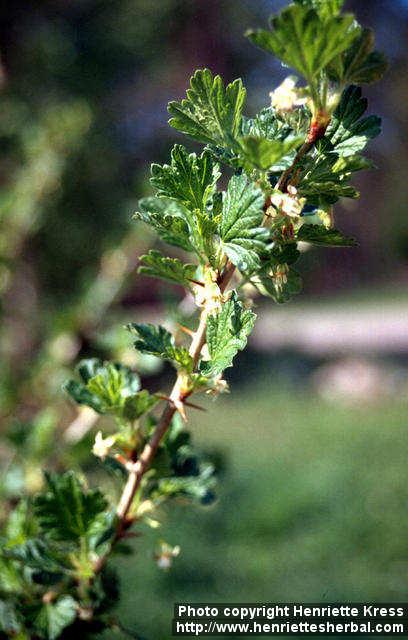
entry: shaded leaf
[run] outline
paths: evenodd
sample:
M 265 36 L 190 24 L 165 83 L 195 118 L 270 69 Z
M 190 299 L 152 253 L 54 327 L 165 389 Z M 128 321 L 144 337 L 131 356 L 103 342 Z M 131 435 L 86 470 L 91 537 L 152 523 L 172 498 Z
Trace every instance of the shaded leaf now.
M 201 462 L 196 475 L 180 476 L 176 476 L 161 478 L 158 482 L 157 491 L 158 495 L 169 497 L 185 496 L 197 501 L 204 505 L 212 504 L 216 500 L 216 495 L 214 490 L 216 485 L 216 480 L 214 474 L 214 467 L 211 463 L 205 462 Z
M 286 137 L 292 134 L 292 129 L 284 124 L 281 119 L 276 118 L 275 110 L 271 107 L 267 107 L 263 109 L 253 118 L 243 117 L 242 126 L 242 136 L 252 136 L 261 138 L 265 138 L 268 140 L 282 140 Z
M 46 474 L 47 490 L 34 498 L 34 510 L 42 531 L 51 539 L 62 541 L 72 541 L 78 543 L 81 538 L 89 537 L 100 524 L 104 522 L 106 515 L 107 503 L 100 490 L 85 490 L 81 482 L 73 472 L 69 471 L 63 474 Z
M 17 635 L 21 630 L 22 625 L 21 624 L 20 618 L 15 608 L 14 604 L 10 601 L 0 600 L 0 630 L 9 637 L 13 637 Z
M 276 302 L 280 304 L 284 303 L 290 300 L 293 296 L 299 294 L 302 288 L 302 280 L 299 274 L 293 269 L 291 268 L 286 271 L 285 275 L 286 281 L 282 281 L 282 276 L 277 277 L 274 272 L 269 273 L 267 272 L 258 274 L 250 280 L 253 283 L 263 295 L 271 297 Z
M 297 234 L 297 239 L 306 242 L 317 245 L 329 246 L 348 247 L 358 245 L 355 239 L 350 237 L 344 236 L 341 232 L 336 229 L 330 228 L 328 229 L 322 225 L 304 224 L 300 228 Z
M 360 88 L 355 86 L 350 86 L 343 92 L 341 100 L 333 115 L 330 123 L 326 132 L 325 140 L 328 140 L 333 146 L 333 150 L 341 156 L 345 156 L 353 155 L 364 148 L 369 140 L 379 135 L 381 128 L 381 119 L 373 115 L 363 118 L 361 118 L 367 107 L 367 100 L 362 97 L 362 93 Z
M 44 540 L 37 537 L 28 540 L 22 544 L 17 545 L 10 548 L 5 548 L 5 556 L 9 558 L 23 563 L 25 567 L 29 567 L 37 571 L 45 571 L 51 573 L 61 574 L 64 569 L 56 552 L 52 552 L 48 543 Z
M 371 165 L 365 159 L 355 155 L 346 157 L 340 156 L 325 139 L 321 145 L 317 145 L 314 154 L 305 158 L 299 177 L 298 191 L 301 196 L 306 197 L 308 206 L 324 207 L 333 204 L 341 197 L 355 198 L 359 195 L 357 191 L 349 182 L 353 172 L 366 168 Z
M 312 181 L 308 184 L 307 182 L 302 184 L 301 188 L 299 188 L 299 193 L 307 198 L 308 203 L 318 206 L 324 206 L 330 204 L 334 204 L 340 197 L 357 198 L 360 194 L 353 186 L 335 181 L 336 176 L 333 176 L 333 180 L 320 181 L 316 180 Z
M 154 473 L 150 478 L 147 488 L 148 494 L 151 499 L 167 497 L 187 497 L 206 505 L 212 503 L 215 499 L 215 490 L 216 482 L 214 465 L 195 450 L 191 443 L 190 433 L 186 431 L 180 417 L 176 414 L 159 448 L 158 457 L 154 460 L 152 469 Z
M 188 351 L 185 347 L 177 347 L 175 344 L 174 336 L 161 325 L 131 323 L 127 326 L 128 330 L 137 335 L 138 338 L 134 344 L 135 348 L 142 352 L 150 354 L 163 359 L 172 361 L 177 366 L 190 371 L 192 368 L 192 359 Z
M 144 222 L 153 228 L 164 241 L 170 244 L 181 248 L 187 251 L 193 251 L 194 249 L 190 239 L 190 232 L 186 217 L 186 209 L 173 200 L 164 198 L 154 197 L 149 197 L 139 200 L 139 210 L 134 215 L 135 218 Z
M 269 251 L 267 259 L 268 263 L 274 266 L 277 265 L 286 264 L 290 265 L 296 262 L 300 256 L 300 252 L 297 248 L 296 242 L 291 242 L 289 243 L 281 244 L 277 244 Z
M 195 277 L 197 266 L 193 264 L 186 264 L 176 258 L 165 257 L 159 252 L 151 249 L 148 254 L 140 257 L 140 262 L 139 273 L 149 276 L 158 278 L 182 285 L 186 288 L 191 288 L 191 280 Z
M 375 82 L 380 79 L 385 72 L 387 67 L 387 61 L 385 56 L 381 53 L 374 50 L 374 33 L 370 28 L 361 29 L 360 35 L 355 39 L 350 48 L 338 56 L 332 63 L 329 70 L 329 74 L 331 78 L 343 84 L 359 84 Z
M 63 390 L 67 392 L 70 396 L 76 403 L 81 405 L 85 405 L 93 409 L 99 413 L 103 413 L 103 408 L 102 403 L 98 397 L 93 394 L 87 389 L 85 385 L 77 381 L 73 380 L 70 380 L 63 384 Z
M 48 640 L 55 640 L 59 637 L 63 630 L 75 621 L 77 614 L 77 603 L 71 596 L 65 595 L 50 603 L 45 603 L 38 607 L 32 610 L 32 625 L 36 634 L 41 638 Z

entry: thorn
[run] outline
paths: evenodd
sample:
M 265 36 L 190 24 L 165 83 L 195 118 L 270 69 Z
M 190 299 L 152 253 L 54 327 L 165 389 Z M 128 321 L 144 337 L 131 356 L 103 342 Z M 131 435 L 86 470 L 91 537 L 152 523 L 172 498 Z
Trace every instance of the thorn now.
M 188 279 L 188 281 L 193 283 L 194 284 L 198 286 L 204 287 L 205 286 L 203 282 L 197 281 L 193 279 Z
M 57 596 L 56 592 L 51 590 L 49 591 L 48 591 L 42 596 L 42 600 L 44 604 L 49 604 L 53 602 Z
M 156 393 L 155 395 L 160 399 L 168 402 L 172 403 L 173 401 L 170 397 L 163 394 Z
M 114 458 L 126 468 L 129 462 L 123 455 L 117 453 L 117 454 L 114 455 Z
M 205 412 L 207 411 L 207 409 L 198 405 L 197 404 L 185 401 L 184 400 L 184 404 L 189 407 Z
M 179 323 L 177 323 L 179 328 L 185 333 L 191 337 L 193 337 L 195 333 L 195 332 L 187 327 L 184 326 Z
M 126 459 L 125 457 L 120 454 L 115 454 L 114 457 L 119 463 L 121 463 L 124 468 L 130 473 L 134 471 L 135 469 L 135 465 L 137 465 L 137 460 L 135 461 L 129 460 L 131 459 Z
M 178 398 L 174 399 L 170 399 L 176 409 L 180 414 L 184 422 L 187 422 L 187 417 L 185 411 L 184 402 Z
M 140 537 L 142 534 L 140 532 L 132 531 L 127 531 L 123 533 L 122 538 L 123 539 L 133 538 Z

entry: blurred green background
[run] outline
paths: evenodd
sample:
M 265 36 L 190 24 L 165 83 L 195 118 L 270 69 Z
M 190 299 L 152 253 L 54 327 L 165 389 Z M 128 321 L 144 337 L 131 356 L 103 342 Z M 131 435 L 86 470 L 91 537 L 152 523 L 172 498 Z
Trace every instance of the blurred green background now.
M 281 309 L 259 302 L 260 321 L 251 342 L 229 379 L 233 393 L 190 420 L 197 443 L 220 459 L 220 499 L 214 507 L 197 511 L 178 505 L 163 514 L 161 530 L 147 531 L 135 544 L 136 556 L 116 561 L 124 589 L 119 613 L 126 627 L 149 639 L 169 637 L 173 603 L 177 601 L 406 601 L 408 596 L 408 488 L 406 407 L 408 395 L 408 283 L 407 62 L 408 2 L 401 0 L 355 0 L 346 3 L 364 25 L 375 28 L 378 47 L 387 53 L 391 67 L 382 83 L 364 90 L 370 101 L 369 111 L 383 116 L 383 135 L 372 143 L 369 152 L 378 168 L 357 179 L 362 199 L 336 207 L 337 226 L 360 240 L 358 249 L 312 250 L 303 255 L 304 291 L 297 301 Z M 41 486 L 42 467 L 83 466 L 98 482 L 102 476 L 89 452 L 96 426 L 92 415 L 77 414 L 59 390 L 81 356 L 117 357 L 141 369 L 149 389 L 166 389 L 170 372 L 157 370 L 149 360 L 138 360 L 122 327 L 127 321 L 163 319 L 181 291 L 142 277 L 135 278 L 138 256 L 157 240 L 130 219 L 139 197 L 149 193 L 148 174 L 150 161 L 166 162 L 173 140 L 184 141 L 167 126 L 166 102 L 182 97 L 193 69 L 208 66 L 227 80 L 242 76 L 249 92 L 248 114 L 269 103 L 269 93 L 288 73 L 278 62 L 252 47 L 242 35 L 247 27 L 264 25 L 268 16 L 287 3 L 275 0 L 15 0 L 0 7 L 0 350 L 1 490 L 3 519 L 23 491 L 34 492 Z M 152 557 L 159 538 L 183 547 L 170 572 L 160 572 Z

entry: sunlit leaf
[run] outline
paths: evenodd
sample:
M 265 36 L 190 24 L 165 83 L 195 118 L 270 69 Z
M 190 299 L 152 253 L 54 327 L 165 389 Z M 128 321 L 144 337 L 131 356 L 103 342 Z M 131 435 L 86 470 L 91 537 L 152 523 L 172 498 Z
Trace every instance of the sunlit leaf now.
M 138 337 L 134 344 L 135 348 L 139 351 L 173 362 L 176 366 L 190 371 L 192 367 L 192 359 L 188 351 L 185 347 L 177 347 L 175 344 L 174 336 L 161 325 L 130 323 L 127 328 Z
M 247 35 L 252 42 L 261 48 L 275 55 L 287 65 L 295 69 L 305 77 L 309 84 L 315 84 L 319 73 L 323 69 L 340 53 L 348 48 L 358 33 L 358 29 L 354 27 L 354 18 L 352 14 L 336 15 L 323 14 L 304 4 L 293 4 L 286 8 L 277 16 L 271 18 L 271 30 L 260 29 L 248 32 Z
M 207 203 L 214 194 L 220 173 L 217 165 L 215 165 L 210 154 L 205 151 L 199 157 L 194 153 L 189 154 L 182 145 L 174 145 L 171 154 L 171 164 L 159 165 L 154 163 L 151 167 L 151 183 L 158 190 L 157 195 L 172 198 L 190 210 L 205 210 Z
M 209 316 L 207 322 L 207 343 L 210 359 L 207 361 L 202 361 L 200 365 L 201 372 L 206 375 L 219 375 L 227 368 L 231 366 L 234 358 L 237 352 L 245 348 L 248 336 L 251 332 L 255 322 L 256 316 L 250 309 L 244 309 L 242 303 L 238 300 L 235 292 L 233 292 L 229 300 L 223 304 L 219 311 Z
M 265 138 L 251 135 L 241 138 L 240 142 L 243 155 L 245 159 L 245 167 L 250 169 L 254 167 L 263 170 L 269 169 L 286 155 L 299 146 L 303 142 L 303 138 L 298 137 L 287 138 L 286 140 L 269 140 Z
M 240 132 L 243 106 L 245 101 L 246 92 L 239 78 L 225 87 L 220 76 L 213 76 L 209 69 L 196 71 L 190 81 L 190 87 L 187 91 L 187 97 L 180 102 L 169 102 L 168 110 L 172 117 L 169 122 L 171 126 L 188 135 L 200 142 L 214 144 L 223 147 L 235 147 L 236 139 Z
M 232 176 L 224 197 L 219 232 L 225 252 L 233 263 L 243 272 L 251 271 L 259 267 L 259 254 L 265 250 L 265 241 L 269 234 L 267 230 L 262 228 L 264 197 L 262 191 L 247 179 L 245 175 Z

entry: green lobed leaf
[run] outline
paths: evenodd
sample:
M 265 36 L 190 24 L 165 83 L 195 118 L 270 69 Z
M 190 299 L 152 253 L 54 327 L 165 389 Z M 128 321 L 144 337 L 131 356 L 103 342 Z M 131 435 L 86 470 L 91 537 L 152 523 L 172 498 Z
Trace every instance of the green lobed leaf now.
M 282 282 L 281 278 L 278 280 L 271 272 L 259 273 L 251 279 L 251 281 L 263 295 L 271 297 L 276 302 L 280 304 L 287 302 L 295 295 L 297 295 L 302 290 L 302 280 L 299 274 L 293 269 L 290 267 L 286 274 L 286 282 Z
M 162 478 L 158 481 L 156 493 L 159 497 L 172 497 L 185 496 L 197 501 L 203 505 L 208 505 L 213 503 L 216 498 L 214 489 L 216 485 L 216 480 L 214 476 L 214 466 L 210 463 L 201 463 L 197 475 L 192 475 L 184 477 L 176 476 Z
M 58 574 L 64 571 L 65 567 L 61 562 L 56 551 L 51 550 L 48 541 L 41 538 L 35 537 L 27 540 L 23 543 L 5 549 L 5 557 L 21 562 L 24 566 L 34 570 Z
M 310 112 L 305 107 L 299 108 L 292 112 L 284 115 L 284 119 L 277 117 L 274 108 L 268 107 L 263 109 L 253 118 L 243 118 L 242 131 L 243 137 L 251 136 L 257 138 L 261 138 L 273 142 L 279 141 L 284 145 L 288 145 L 283 154 L 270 165 L 266 168 L 273 172 L 280 172 L 290 166 L 294 158 L 295 152 L 295 148 L 305 139 L 310 123 Z
M 105 522 L 106 517 L 107 503 L 100 490 L 85 490 L 81 482 L 74 472 L 70 471 L 63 474 L 46 474 L 47 487 L 45 492 L 37 496 L 34 500 L 34 511 L 42 531 L 48 538 L 59 541 L 68 541 L 78 543 L 81 538 L 88 538 L 94 534 L 95 527 L 98 527 Z
M 208 317 L 206 337 L 210 360 L 200 362 L 200 369 L 203 374 L 215 376 L 221 374 L 226 368 L 230 367 L 237 352 L 245 348 L 248 336 L 252 330 L 255 322 L 256 316 L 251 310 L 244 309 L 242 303 L 238 300 L 236 292 L 232 292 L 230 299 L 222 305 L 221 309 L 216 313 Z
M 99 398 L 104 413 L 114 412 L 122 406 L 126 398 L 137 392 L 140 387 L 140 381 L 139 376 L 127 367 L 114 363 L 105 363 L 104 368 L 87 382 L 87 389 L 93 394 Z
M 79 362 L 78 372 L 83 382 L 69 380 L 63 387 L 76 403 L 87 405 L 102 414 L 112 413 L 120 417 L 125 400 L 136 393 L 140 388 L 140 377 L 128 367 L 117 363 L 104 362 L 98 359 L 90 359 Z
M 158 455 L 153 462 L 152 469 L 153 473 L 149 480 L 146 489 L 149 497 L 154 500 L 159 499 L 177 497 L 187 497 L 207 506 L 215 500 L 215 488 L 216 482 L 214 465 L 195 450 L 191 443 L 190 433 L 186 431 L 177 413 L 173 419 L 169 429 L 159 448 Z
M 152 227 L 161 238 L 166 242 L 170 244 L 181 248 L 187 251 L 195 251 L 191 242 L 189 227 L 187 221 L 187 213 L 184 207 L 171 199 L 160 197 L 147 197 L 139 200 L 139 210 L 134 215 L 135 218 L 142 221 Z
M 307 199 L 307 204 L 322 207 L 333 204 L 341 197 L 357 198 L 359 193 L 349 182 L 353 172 L 370 167 L 371 163 L 360 156 L 355 155 L 343 157 L 332 146 L 328 141 L 324 140 L 321 145 L 317 144 L 313 154 L 306 157 L 300 170 L 298 178 L 298 193 Z
M 22 626 L 20 618 L 14 605 L 11 601 L 4 600 L 0 600 L 0 631 L 4 633 L 8 637 L 16 637 L 21 630 Z
M 333 204 L 338 201 L 341 197 L 353 198 L 354 199 L 359 197 L 359 193 L 353 186 L 334 181 L 334 180 L 319 181 L 315 180 L 315 181 L 303 185 L 299 190 L 300 195 L 307 197 L 307 203 L 318 207 L 322 207 Z
M 98 413 L 103 413 L 103 406 L 99 398 L 90 392 L 83 383 L 81 383 L 75 380 L 69 380 L 63 384 L 63 389 L 76 403 L 81 405 L 85 405 L 91 408 Z
M 79 375 L 81 379 L 85 384 L 92 378 L 102 372 L 104 368 L 104 364 L 102 360 L 98 358 L 88 358 L 80 361 L 77 366 L 77 370 Z
M 56 640 L 61 634 L 63 630 L 74 622 L 77 616 L 77 611 L 78 605 L 74 599 L 68 595 L 64 595 L 51 602 L 42 604 L 32 610 L 32 625 L 35 632 L 39 637 L 48 640 Z
M 265 138 L 252 135 L 248 135 L 240 139 L 242 151 L 245 161 L 245 168 L 250 170 L 254 167 L 263 170 L 269 169 L 289 153 L 295 149 L 303 142 L 303 138 L 299 137 L 293 137 L 282 140 L 269 140 Z
M 293 112 L 277 115 L 273 107 L 268 107 L 264 108 L 252 118 L 243 117 L 242 132 L 243 136 L 251 135 L 257 137 L 265 138 L 268 140 L 277 140 L 284 141 L 295 136 L 302 137 L 304 141 L 310 122 L 310 111 L 304 106 L 298 108 Z
M 367 100 L 362 97 L 361 88 L 354 86 L 350 86 L 343 93 L 340 102 L 333 115 L 325 136 L 325 140 L 329 141 L 333 146 L 333 150 L 341 156 L 345 157 L 352 155 L 361 150 L 365 147 L 369 140 L 379 135 L 381 128 L 381 119 L 373 115 L 363 118 L 361 117 L 367 109 Z
M 150 395 L 147 390 L 142 390 L 136 394 L 127 398 L 124 403 L 123 412 L 125 419 L 132 421 L 136 420 L 149 411 L 159 402 L 159 398 L 154 395 Z
M 387 61 L 385 56 L 380 52 L 374 50 L 374 32 L 370 29 L 364 28 L 349 48 L 332 61 L 329 70 L 329 74 L 332 79 L 344 85 L 353 83 L 356 84 L 371 83 L 380 79 L 385 72 L 387 67 Z
M 261 29 L 247 32 L 247 37 L 256 45 L 279 58 L 287 65 L 294 68 L 304 76 L 310 85 L 314 84 L 320 71 L 326 68 L 335 57 L 343 51 L 348 48 L 358 33 L 358 29 L 354 28 L 354 18 L 352 14 L 335 15 L 319 12 L 305 4 L 293 4 L 286 8 L 277 16 L 271 18 L 271 31 Z
M 161 325 L 130 323 L 127 327 L 129 331 L 135 334 L 138 338 L 134 344 L 135 348 L 139 351 L 150 354 L 163 359 L 171 361 L 177 366 L 190 372 L 192 369 L 192 359 L 188 351 L 185 347 L 177 347 L 175 344 L 174 336 Z
M 4 552 L 0 557 L 0 594 L 8 596 L 14 594 L 19 594 L 23 593 L 26 586 L 23 577 L 13 561 L 5 557 Z
M 290 265 L 295 263 L 299 259 L 300 255 L 296 242 L 289 242 L 291 243 L 279 244 L 275 244 L 269 251 L 267 257 L 267 264 L 271 266 L 275 266 L 283 264 L 287 264 Z
M 245 175 L 232 176 L 224 196 L 219 231 L 224 251 L 241 272 L 249 272 L 255 270 L 259 265 L 259 254 L 265 250 L 265 242 L 269 235 L 267 229 L 262 228 L 264 197 L 262 191 L 252 182 L 248 181 Z
M 314 9 L 324 17 L 330 17 L 328 16 L 338 15 L 344 4 L 344 0 L 294 0 L 295 3 L 306 7 Z
M 21 499 L 19 503 L 9 515 L 5 528 L 5 532 L 7 539 L 7 545 L 8 547 L 25 542 L 27 538 L 36 533 L 36 527 L 29 509 L 29 502 L 25 499 Z
M 355 239 L 350 237 L 344 236 L 341 232 L 336 229 L 330 228 L 328 229 L 322 225 L 308 224 L 302 225 L 297 233 L 297 240 L 311 243 L 311 244 L 327 246 L 348 247 L 358 245 Z
M 216 249 L 214 242 L 214 233 L 216 228 L 216 224 L 212 215 L 212 202 L 216 194 L 212 189 L 205 190 L 208 195 L 202 194 L 202 198 L 211 197 L 208 203 L 208 207 L 197 208 L 193 208 L 193 203 L 200 200 L 189 190 L 197 187 L 193 184 L 189 185 L 184 185 L 189 194 L 182 194 L 183 188 L 179 182 L 180 192 L 180 197 L 190 198 L 190 208 L 181 204 L 175 203 L 184 219 L 164 215 L 164 217 L 154 214 L 149 217 L 150 223 L 156 230 L 162 238 L 166 240 L 171 244 L 177 245 L 189 251 L 193 251 L 206 262 L 211 261 Z M 149 203 L 154 209 L 158 208 L 156 203 L 149 199 Z M 172 235 L 177 233 L 181 234 L 179 240 Z M 171 231 L 170 237 L 167 232 L 168 227 Z M 173 202 L 171 199 L 166 199 L 167 202 Z M 144 200 L 138 203 L 143 206 Z M 161 198 L 154 199 L 160 202 Z M 167 228 L 163 232 L 163 227 Z M 173 193 L 176 193 L 175 187 Z M 146 223 L 149 220 L 145 218 Z
M 197 209 L 202 211 L 206 209 L 207 203 L 216 191 L 216 183 L 220 176 L 219 167 L 214 163 L 209 151 L 204 151 L 199 157 L 194 153 L 189 154 L 183 145 L 174 145 L 171 154 L 171 165 L 166 165 L 151 164 L 151 184 L 157 188 L 157 195 L 167 197 L 177 201 L 188 209 L 193 210 Z
M 187 91 L 187 97 L 180 102 L 169 102 L 168 110 L 172 117 L 169 122 L 171 126 L 200 142 L 207 144 L 213 144 L 223 147 L 236 147 L 236 139 L 240 132 L 241 127 L 242 113 L 246 95 L 246 91 L 240 78 L 225 86 L 219 75 L 214 77 L 209 69 L 196 70 L 190 81 L 190 87 Z

